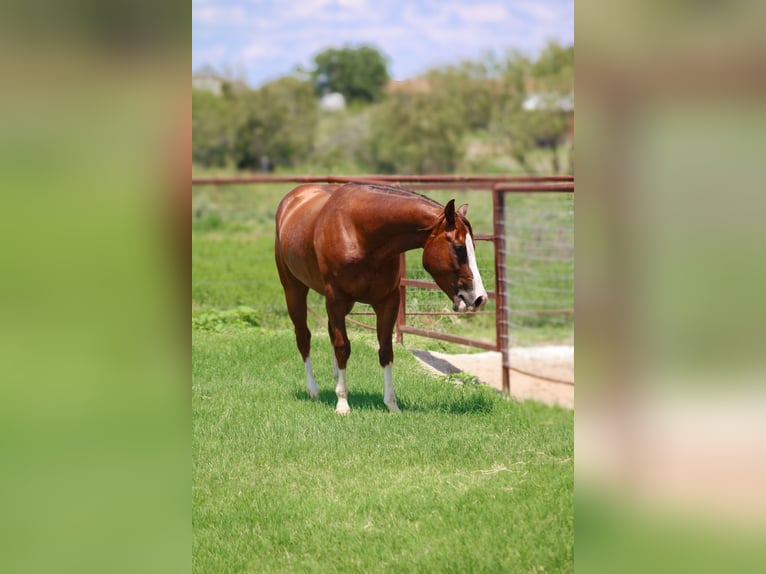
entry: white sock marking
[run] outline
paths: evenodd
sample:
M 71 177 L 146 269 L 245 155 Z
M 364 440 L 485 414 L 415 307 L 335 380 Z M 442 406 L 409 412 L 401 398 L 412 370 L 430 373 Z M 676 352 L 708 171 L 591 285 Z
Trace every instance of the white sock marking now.
M 314 377 L 314 375 L 311 361 L 309 357 L 307 357 L 304 364 L 306 373 L 307 381 L 307 391 L 308 395 L 312 398 L 317 398 L 319 393 L 319 389 Z
M 383 367 L 384 385 L 384 403 L 391 412 L 400 412 L 398 407 L 394 389 L 392 363 L 390 363 Z
M 336 413 L 342 415 L 348 414 L 351 411 L 347 401 L 348 389 L 345 380 L 346 369 L 338 369 L 338 381 L 335 390 L 338 401 L 336 407 Z

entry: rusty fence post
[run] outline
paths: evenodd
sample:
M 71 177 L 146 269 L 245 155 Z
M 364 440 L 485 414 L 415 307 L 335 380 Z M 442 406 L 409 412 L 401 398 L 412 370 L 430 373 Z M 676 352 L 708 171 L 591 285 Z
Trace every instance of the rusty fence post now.
M 497 350 L 501 353 L 502 363 L 502 389 L 504 393 L 510 394 L 510 362 L 508 324 L 508 310 L 506 264 L 505 206 L 505 193 L 493 187 L 493 223 L 495 262 L 496 321 L 496 334 Z

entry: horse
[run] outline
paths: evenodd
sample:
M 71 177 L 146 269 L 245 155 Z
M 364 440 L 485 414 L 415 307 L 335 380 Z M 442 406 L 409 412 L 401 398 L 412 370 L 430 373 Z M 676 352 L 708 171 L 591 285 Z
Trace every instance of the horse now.
M 309 397 L 316 399 L 319 393 L 310 358 L 311 333 L 307 325 L 307 295 L 310 288 L 325 297 L 329 337 L 334 348 L 333 374 L 337 399 L 336 412 L 342 415 L 349 413 L 346 368 L 351 349 L 344 320 L 356 302 L 370 304 L 375 312 L 380 364 L 383 370 L 384 386 L 383 402 L 391 412 L 399 412 L 393 382 L 393 354 L 392 335 L 400 304 L 400 253 L 422 247 L 422 265 L 452 302 L 454 311 L 475 311 L 486 303 L 488 297 L 477 266 L 472 229 L 467 217 L 467 203 L 455 210 L 455 199 L 451 200 L 444 206 L 420 194 L 389 186 L 351 182 L 344 184 L 304 184 L 287 193 L 279 204 L 276 214 L 275 261 L 284 293 L 289 316 L 294 326 L 297 346 L 304 363 Z

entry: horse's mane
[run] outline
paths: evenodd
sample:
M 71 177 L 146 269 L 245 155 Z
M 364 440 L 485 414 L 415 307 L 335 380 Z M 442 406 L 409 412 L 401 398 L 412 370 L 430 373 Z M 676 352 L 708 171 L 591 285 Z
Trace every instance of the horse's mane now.
M 361 186 L 377 192 L 411 198 L 424 200 L 434 206 L 443 209 L 444 207 L 433 199 L 421 194 L 407 189 L 380 184 L 350 181 L 344 185 L 352 185 Z M 422 230 L 425 231 L 431 230 L 435 228 L 446 218 L 443 212 L 432 224 Z M 456 211 L 456 215 L 468 229 L 472 236 L 473 232 L 470 222 Z
M 347 183 L 346 185 L 351 185 L 362 186 L 366 188 L 386 194 L 397 195 L 405 197 L 422 199 L 435 206 L 442 208 L 444 207 L 434 200 L 426 196 L 413 191 L 402 188 L 379 184 L 352 181 Z

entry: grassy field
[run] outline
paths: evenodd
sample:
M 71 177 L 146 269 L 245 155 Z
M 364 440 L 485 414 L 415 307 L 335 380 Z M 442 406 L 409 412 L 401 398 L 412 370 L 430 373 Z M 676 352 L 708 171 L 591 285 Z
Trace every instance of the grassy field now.
M 401 415 L 391 415 L 382 404 L 383 387 L 374 336 L 358 328 L 351 330 L 352 354 L 348 369 L 350 416 L 337 417 L 324 315 L 311 316 L 314 367 L 321 390 L 319 400 L 309 400 L 305 391 L 305 377 L 272 259 L 274 209 L 289 185 L 194 190 L 192 312 L 193 334 L 193 568 L 195 572 L 567 572 L 573 569 L 573 412 L 530 402 L 516 403 L 464 377 L 460 383 L 427 373 L 404 347 L 395 347 L 395 381 Z M 445 344 L 412 337 L 420 348 L 445 348 Z M 458 327 L 480 331 L 482 317 L 474 317 Z M 483 216 L 469 196 L 477 228 Z M 312 307 L 322 310 L 320 297 L 312 294 Z
M 573 560 L 573 412 L 506 400 L 487 387 L 468 384 L 456 386 L 426 373 L 409 353 L 398 350 L 395 369 L 401 415 L 390 415 L 382 404 L 382 384 L 374 343 L 368 336 L 356 337 L 348 371 L 352 414 L 342 418 L 335 414 L 329 343 L 315 345 L 314 359 L 321 390 L 319 401 L 309 400 L 305 393 L 303 368 L 290 331 L 228 324 L 218 332 L 193 331 L 193 565 L 194 572 L 500 572 L 571 572 Z

